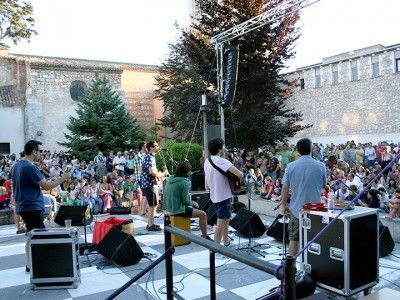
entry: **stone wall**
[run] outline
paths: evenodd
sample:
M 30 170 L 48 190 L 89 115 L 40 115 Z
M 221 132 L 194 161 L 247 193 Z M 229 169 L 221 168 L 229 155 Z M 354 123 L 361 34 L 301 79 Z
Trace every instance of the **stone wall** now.
M 18 155 L 23 149 L 25 141 L 24 140 L 24 121 L 23 108 L 19 106 L 8 107 L 0 105 L 0 118 L 1 122 L 0 135 L 0 143 L 10 143 L 10 153 L 14 153 Z
M 67 132 L 66 125 L 69 121 L 69 117 L 76 115 L 77 102 L 72 99 L 70 93 L 71 83 L 76 80 L 82 81 L 86 83 L 88 87 L 95 76 L 95 70 L 78 70 L 35 67 L 33 64 L 30 71 L 30 87 L 27 92 L 27 96 L 25 112 L 26 126 L 26 139 L 36 139 L 42 141 L 44 149 L 58 150 L 63 148 L 57 143 L 64 141 L 64 133 Z M 121 81 L 119 72 L 108 72 L 104 71 L 98 75 L 104 75 L 109 79 L 111 84 L 115 90 L 121 93 Z
M 398 50 L 380 52 L 366 56 L 362 56 L 345 61 L 338 61 L 327 64 L 316 65 L 298 72 L 288 74 L 289 78 L 299 77 L 304 79 L 306 87 L 302 90 L 298 89 L 288 101 L 288 106 L 303 113 L 303 124 L 313 124 L 312 128 L 300 132 L 292 141 L 302 137 L 310 137 L 316 141 L 337 143 L 352 139 L 362 142 L 372 141 L 376 143 L 380 139 L 387 139 L 396 142 L 400 142 L 400 82 L 400 75 L 394 67 L 396 58 L 400 57 Z M 359 79 L 351 82 L 351 64 L 357 64 Z M 372 78 L 372 62 L 379 62 L 380 76 Z M 315 87 L 315 76 L 317 68 L 321 75 L 321 87 Z M 332 74 L 334 70 L 338 70 L 339 84 L 333 84 Z

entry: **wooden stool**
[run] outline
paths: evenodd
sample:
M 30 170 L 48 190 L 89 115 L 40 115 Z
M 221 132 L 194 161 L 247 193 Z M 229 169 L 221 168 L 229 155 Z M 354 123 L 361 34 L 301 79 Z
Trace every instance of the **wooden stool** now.
M 191 232 L 190 222 L 190 218 L 186 217 L 178 216 L 171 215 L 170 217 L 171 225 L 175 227 L 179 228 L 188 232 Z M 173 234 L 171 236 L 172 245 L 174 246 L 178 246 L 188 244 L 190 243 L 190 241 L 182 238 Z

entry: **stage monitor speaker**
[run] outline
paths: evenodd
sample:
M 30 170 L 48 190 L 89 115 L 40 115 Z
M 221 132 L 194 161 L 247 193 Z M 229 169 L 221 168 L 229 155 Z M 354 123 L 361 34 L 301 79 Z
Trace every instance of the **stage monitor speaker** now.
M 205 174 L 203 170 L 197 170 L 199 171 L 194 171 L 191 176 L 191 190 L 194 191 L 200 191 L 205 190 Z
M 215 206 L 212 202 L 206 212 L 207 218 L 207 224 L 211 226 L 214 226 L 217 222 L 217 218 Z
M 283 242 L 283 238 L 284 226 L 285 228 L 285 241 L 289 243 L 288 228 L 288 222 L 289 218 L 287 216 L 286 221 L 286 223 L 283 222 L 283 215 L 279 214 L 275 219 L 268 229 L 266 235 L 267 235 L 274 238 L 279 241 Z
M 110 210 L 110 215 L 117 215 L 130 214 L 131 212 L 130 208 L 126 207 L 111 207 Z
M 379 257 L 383 257 L 387 256 L 392 253 L 393 250 L 395 246 L 395 243 L 389 230 L 387 226 L 383 226 L 381 222 L 380 224 L 379 231 Z
M 137 263 L 143 258 L 144 254 L 140 247 L 133 236 L 114 228 L 111 229 L 98 245 L 97 247 L 97 251 L 104 256 L 109 259 L 114 263 L 118 265 L 123 266 L 132 265 Z
M 205 193 L 201 193 L 193 194 L 191 196 L 191 200 L 197 202 L 199 206 L 199 209 L 206 212 L 209 207 L 211 204 L 210 196 L 209 192 L 203 192 Z
M 88 205 L 78 206 L 67 206 L 61 205 L 63 206 L 60 206 L 54 220 L 55 223 L 61 226 L 65 226 L 65 220 L 66 220 L 70 219 L 71 221 L 72 226 L 83 226 L 84 224 L 84 214 L 86 214 L 86 225 L 90 224 L 92 221 L 92 216 L 89 209 Z
M 241 208 L 234 218 L 231 220 L 229 225 L 232 227 L 241 235 L 248 238 L 253 237 L 260 237 L 265 233 L 266 229 L 258 214 L 252 212 L 245 208 Z

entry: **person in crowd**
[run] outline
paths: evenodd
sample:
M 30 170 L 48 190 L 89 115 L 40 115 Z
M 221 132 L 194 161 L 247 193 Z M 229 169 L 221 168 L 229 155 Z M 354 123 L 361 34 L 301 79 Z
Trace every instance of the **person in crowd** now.
M 287 165 L 290 161 L 290 159 L 292 155 L 292 150 L 291 152 L 287 143 L 284 143 L 280 152 L 281 158 L 281 166 L 282 170 L 281 170 L 283 173 Z
M 272 198 L 278 199 L 281 195 L 282 185 L 282 181 L 279 177 L 275 182 L 275 186 Z
M 388 205 L 390 210 L 389 213 L 386 217 L 388 219 L 392 219 L 398 217 L 400 214 L 400 188 L 398 188 L 397 187 L 396 192 L 390 200 L 389 199 Z
M 210 158 L 205 161 L 204 167 L 206 183 L 210 191 L 210 198 L 215 207 L 217 216 L 217 223 L 214 238 L 215 242 L 219 243 L 222 241 L 225 246 L 229 246 L 230 242 L 228 236 L 228 230 L 231 213 L 231 202 L 232 194 L 227 177 L 219 172 L 210 162 L 210 161 L 224 172 L 229 171 L 241 179 L 243 177 L 243 173 L 227 160 L 221 157 L 224 151 L 224 141 L 220 138 L 216 138 L 209 141 L 208 147 L 210 155 Z
M 76 180 L 80 181 L 83 177 L 84 174 L 81 168 L 81 164 L 80 163 L 76 163 L 74 166 L 73 170 L 72 171 L 72 177 Z
M 106 164 L 107 172 L 110 173 L 112 172 L 114 168 L 113 164 L 114 156 L 114 152 L 112 151 L 110 151 L 109 155 L 106 159 Z
M 143 194 L 141 184 L 142 162 L 145 156 L 146 156 L 147 150 L 146 142 L 142 141 L 138 144 L 138 152 L 133 161 L 134 165 L 134 176 L 136 184 L 137 184 L 137 188 L 135 192 L 138 203 L 140 207 L 139 214 L 141 215 L 145 215 L 146 210 L 147 206 L 147 201 L 142 200 L 144 196 Z
M 103 201 L 99 195 L 99 185 L 96 181 L 96 179 L 91 179 L 89 188 L 90 198 L 91 199 L 93 199 L 95 204 L 94 213 L 103 212 Z M 98 208 L 97 210 L 96 208 L 96 204 Z M 104 162 L 102 162 L 103 164 L 104 166 Z
M 107 176 L 103 176 L 99 188 L 98 194 L 101 199 L 102 199 L 103 203 L 103 213 L 108 212 L 109 212 L 110 209 L 113 201 L 112 197 L 113 193 L 113 187 L 112 187 L 110 178 Z
M 125 170 L 126 160 L 124 156 L 123 156 L 121 151 L 118 151 L 116 156 L 113 158 L 113 162 L 112 163 L 115 171 L 117 171 L 119 176 L 124 176 L 125 172 Z
M 9 207 L 10 201 L 10 200 L 7 196 L 7 191 L 5 187 L 4 186 L 0 186 L 0 210 L 4 209 Z
M 114 201 L 115 203 L 118 207 L 122 206 L 122 200 L 124 192 L 123 189 L 123 177 L 119 176 L 119 171 L 116 170 L 112 172 L 111 177 L 111 183 L 113 190 Z
M 351 185 L 349 188 L 349 192 L 347 196 L 346 196 L 344 200 L 347 201 L 353 201 L 356 196 L 358 192 L 358 187 L 355 185 Z
M 273 194 L 275 189 L 275 185 L 274 182 L 270 176 L 268 176 L 265 178 L 264 189 L 264 194 L 263 196 L 264 198 L 269 200 Z
M 180 162 L 176 168 L 175 174 L 167 179 L 164 193 L 163 204 L 163 209 L 166 214 L 173 215 L 182 216 L 190 218 L 199 218 L 199 225 L 202 237 L 210 240 L 210 238 L 207 234 L 207 220 L 206 213 L 203 211 L 198 209 L 199 207 L 197 203 L 190 200 L 189 191 L 189 183 L 188 179 L 191 169 L 191 165 L 187 162 Z
M 264 178 L 260 168 L 256 168 L 254 174 L 256 178 L 255 187 L 256 191 L 258 191 L 258 193 L 262 193 L 263 191 L 264 182 Z
M 49 171 L 50 171 L 50 176 L 51 178 L 58 177 L 61 175 L 62 171 L 62 170 L 59 165 L 58 163 L 57 165 L 57 163 L 53 161 L 51 164 L 52 164 L 52 165 Z
M 260 168 L 261 174 L 264 176 L 266 176 L 267 172 L 266 162 L 265 155 L 264 153 L 260 153 L 260 156 L 258 160 L 257 161 L 257 167 Z M 235 161 L 233 152 L 231 155 L 232 159 L 230 161 L 235 165 L 234 161 Z
M 25 144 L 24 149 L 25 157 L 17 162 L 15 164 L 12 170 L 12 180 L 14 200 L 16 205 L 16 212 L 21 216 L 25 223 L 27 233 L 28 232 L 35 228 L 44 228 L 43 220 L 44 204 L 41 188 L 45 190 L 50 190 L 59 185 L 69 178 L 72 174 L 64 172 L 63 176 L 51 182 L 47 181 L 37 167 L 33 163 L 40 158 L 40 148 L 41 142 L 30 140 Z M 28 246 L 26 243 L 26 271 L 30 271 L 28 252 Z
M 335 193 L 335 198 L 338 200 L 346 200 L 347 196 L 348 198 L 349 192 L 347 186 L 345 184 L 341 184 L 341 186 Z
M 100 162 L 103 162 L 104 166 L 106 161 L 106 160 L 104 156 L 102 151 L 98 151 L 98 154 L 94 157 L 93 162 L 94 160 L 94 168 L 96 172 L 97 170 L 97 168 L 100 164 Z
M 391 178 L 389 180 L 387 191 L 389 198 L 390 198 L 394 195 L 397 188 L 397 184 L 395 180 Z
M 297 142 L 297 149 L 301 156 L 298 160 L 288 164 L 282 180 L 282 186 L 281 205 L 284 214 L 290 213 L 290 220 L 288 225 L 289 237 L 289 252 L 293 257 L 298 252 L 299 244 L 299 214 L 300 210 L 306 202 L 319 203 L 321 191 L 327 182 L 325 165 L 323 163 L 313 159 L 311 155 L 312 145 L 311 139 L 303 138 Z M 287 202 L 289 194 L 289 188 L 291 191 L 291 200 L 288 208 Z
M 267 165 L 267 171 L 268 175 L 271 179 L 274 182 L 278 176 L 278 172 L 280 168 L 280 163 L 278 159 L 272 152 L 268 152 Z
M 100 179 L 104 177 L 102 176 L 107 176 L 108 173 L 107 170 L 106 166 L 104 161 L 99 161 L 99 163 L 96 169 L 95 175 L 97 179 Z
M 133 208 L 134 192 L 136 189 L 135 185 L 132 181 L 132 177 L 129 175 L 125 175 L 125 180 L 123 183 L 123 197 L 129 200 L 129 206 Z
M 156 160 L 155 156 L 158 152 L 160 148 L 156 141 L 151 141 L 147 143 L 147 155 L 143 159 L 142 163 L 142 167 L 141 180 L 140 185 L 147 200 L 148 207 L 147 212 L 148 223 L 146 229 L 149 231 L 162 231 L 159 225 L 154 224 L 154 210 L 157 205 L 157 199 L 158 189 L 156 181 L 162 178 L 167 175 L 167 173 L 158 171 L 156 164 Z
M 370 189 L 367 193 L 367 199 L 361 200 L 363 199 L 359 199 L 358 203 L 360 206 L 372 208 L 380 208 L 380 202 L 378 190 L 374 189 Z
M 83 172 L 84 174 L 84 176 L 86 176 L 90 179 L 92 179 L 95 175 L 96 174 L 95 170 L 93 166 L 93 162 L 89 162 Z
M 134 171 L 134 164 L 133 160 L 134 158 L 134 154 L 132 153 L 133 154 L 128 154 L 126 160 L 126 166 L 125 170 L 127 175 L 133 175 Z
M 79 206 L 81 205 L 80 192 L 80 185 L 76 184 L 76 182 L 75 181 L 71 181 L 68 186 L 67 190 L 68 196 L 67 204 L 71 206 Z
M 88 205 L 89 208 L 92 215 L 96 214 L 95 213 L 95 207 L 96 203 L 95 199 L 91 197 L 91 191 L 89 186 L 87 183 L 86 179 L 82 179 L 80 183 L 80 193 L 81 205 Z

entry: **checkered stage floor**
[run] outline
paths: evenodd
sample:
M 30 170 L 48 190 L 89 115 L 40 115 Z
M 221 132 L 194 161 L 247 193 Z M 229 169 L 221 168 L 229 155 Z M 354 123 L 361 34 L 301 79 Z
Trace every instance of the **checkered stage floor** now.
M 103 299 L 125 283 L 151 262 L 147 259 L 142 259 L 138 264 L 119 268 L 111 264 L 99 254 L 90 255 L 91 267 L 85 257 L 81 257 L 81 283 L 77 289 L 45 290 L 31 291 L 29 274 L 25 272 L 24 253 L 24 234 L 15 235 L 16 230 L 14 225 L 0 226 L 0 299 L 78 299 L 83 300 L 96 299 Z M 272 276 L 231 259 L 217 255 L 216 262 L 217 299 L 256 299 L 266 294 L 281 283 Z M 200 246 L 192 244 L 177 247 L 173 259 L 174 288 L 184 299 L 209 299 L 209 252 Z M 145 276 L 119 296 L 118 299 L 165 299 L 165 263 L 160 263 L 153 272 Z M 164 250 L 164 233 L 147 233 L 146 228 L 146 218 L 141 216 L 126 216 L 122 218 L 133 218 L 135 230 L 135 237 L 144 252 L 152 259 L 159 257 Z M 383 280 L 373 289 L 379 289 L 387 286 L 394 289 L 400 290 L 390 282 L 399 282 L 400 274 L 400 259 L 391 255 L 380 260 L 380 274 Z M 254 240 L 258 243 L 263 245 L 259 248 L 265 256 L 259 258 L 279 265 L 282 255 L 282 244 L 265 235 Z M 319 289 L 310 299 L 331 299 L 335 296 Z M 247 244 L 248 240 L 233 234 L 233 244 L 243 246 Z M 92 237 L 93 223 L 88 227 L 88 242 Z M 264 223 L 271 223 L 272 219 L 261 215 Z M 156 218 L 156 223 L 162 226 L 163 218 Z M 400 248 L 398 243 L 395 252 L 400 258 Z M 200 234 L 196 229 L 195 223 L 191 231 L 196 234 Z M 83 228 L 79 228 L 83 242 Z

